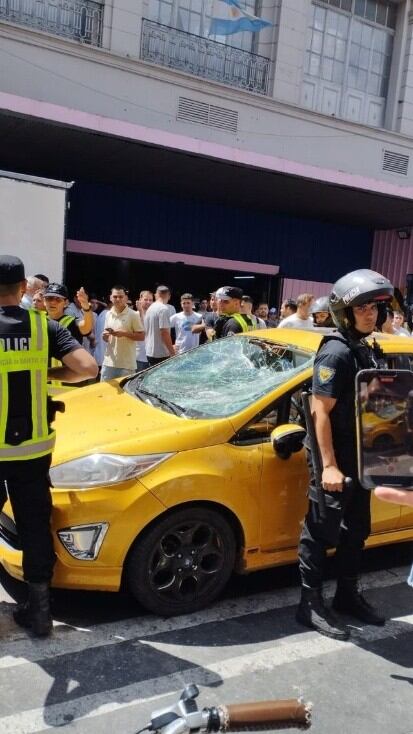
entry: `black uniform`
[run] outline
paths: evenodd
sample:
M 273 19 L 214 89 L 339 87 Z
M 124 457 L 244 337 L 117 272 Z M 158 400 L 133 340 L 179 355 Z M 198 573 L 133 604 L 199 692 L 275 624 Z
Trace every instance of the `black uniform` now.
M 52 576 L 55 557 L 50 529 L 51 501 L 49 471 L 51 460 L 51 454 L 39 458 L 14 461 L 0 461 L 0 513 L 8 496 L 10 500 L 23 553 L 23 573 L 26 581 L 36 583 L 50 581 Z M 6 434 L 6 441 L 15 445 L 29 439 L 32 433 L 30 376 L 28 371 L 9 372 L 8 378 L 9 390 L 9 404 Z M 2 306 L 0 310 L 0 342 L 4 350 L 26 349 L 30 332 L 29 311 L 18 306 Z M 80 346 L 65 328 L 60 327 L 56 321 L 48 321 L 49 356 L 60 360 Z
M 228 315 L 222 314 L 217 319 L 215 323 L 215 338 L 217 339 L 239 333 L 244 333 L 242 327 L 237 320 Z M 240 314 L 240 315 L 247 325 L 248 329 L 253 329 L 253 324 L 251 319 L 246 314 Z
M 303 586 L 313 588 L 321 587 L 327 548 L 335 547 L 339 578 L 356 578 L 359 572 L 361 553 L 370 531 L 370 493 L 362 488 L 357 478 L 357 458 L 355 404 L 355 375 L 359 370 L 377 367 L 377 359 L 373 350 L 364 342 L 349 342 L 341 335 L 324 339 L 315 358 L 312 394 L 337 400 L 330 417 L 334 450 L 338 467 L 345 476 L 353 478 L 351 488 L 344 487 L 342 492 L 325 492 L 326 508 L 326 519 L 319 518 L 317 499 L 312 470 L 311 453 L 307 451 L 310 472 L 309 505 L 299 543 L 299 567 Z

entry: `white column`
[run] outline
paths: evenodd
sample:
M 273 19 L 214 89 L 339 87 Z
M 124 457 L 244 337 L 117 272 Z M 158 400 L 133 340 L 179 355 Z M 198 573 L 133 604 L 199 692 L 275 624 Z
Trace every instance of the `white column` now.
M 276 53 L 276 49 L 278 33 L 279 17 L 281 0 L 273 0 L 272 3 L 267 1 L 260 3 L 260 11 L 259 15 L 264 19 L 270 21 L 272 25 L 262 29 L 257 35 L 256 43 L 253 50 L 258 54 L 267 58 L 273 62 L 273 66 L 271 78 L 273 79 L 274 75 L 274 64 Z
M 408 35 L 409 1 L 404 1 L 399 4 L 393 47 L 392 58 L 386 106 L 385 123 L 385 127 L 391 130 L 399 130 L 399 125 L 398 121 L 403 79 L 403 73 L 406 56 L 411 40 L 408 40 Z
M 281 0 L 275 56 L 274 82 L 273 93 L 274 98 L 287 103 L 300 104 L 301 89 L 305 56 L 307 28 L 311 7 L 311 0 Z
M 411 6 L 411 2 L 408 2 L 408 6 L 404 15 L 405 31 L 406 37 L 404 59 L 402 66 L 400 87 L 400 91 L 397 102 L 397 118 L 396 127 L 399 132 L 413 137 L 413 12 Z
M 114 53 L 124 56 L 139 58 L 140 41 L 142 22 L 142 17 L 145 16 L 145 11 L 147 4 L 146 0 L 142 2 L 136 2 L 136 0 L 107 0 L 105 4 L 103 38 L 103 46 Z

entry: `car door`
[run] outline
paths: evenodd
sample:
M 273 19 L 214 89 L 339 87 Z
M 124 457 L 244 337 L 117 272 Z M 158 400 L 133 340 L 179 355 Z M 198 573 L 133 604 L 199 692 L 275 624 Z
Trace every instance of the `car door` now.
M 269 552 L 288 549 L 297 545 L 301 529 L 302 521 L 307 508 L 307 490 L 309 477 L 304 448 L 298 453 L 293 454 L 287 459 L 281 459 L 276 455 L 271 440 L 263 442 L 263 464 L 261 484 L 261 550 Z M 299 394 L 307 385 L 302 385 L 300 389 L 286 395 L 278 401 L 277 410 L 277 425 L 288 423 L 296 423 L 303 424 L 303 418 L 298 400 Z
M 259 495 L 259 543 L 261 550 L 270 552 L 296 546 L 300 530 L 300 524 L 306 510 L 306 489 L 308 482 L 308 473 L 305 459 L 304 450 L 292 456 L 287 460 L 282 460 L 275 454 L 270 437 L 274 428 L 278 425 L 299 419 L 294 405 L 291 401 L 291 395 L 285 395 L 271 403 L 240 430 L 234 440 L 239 446 L 260 445 L 262 453 L 262 468 Z

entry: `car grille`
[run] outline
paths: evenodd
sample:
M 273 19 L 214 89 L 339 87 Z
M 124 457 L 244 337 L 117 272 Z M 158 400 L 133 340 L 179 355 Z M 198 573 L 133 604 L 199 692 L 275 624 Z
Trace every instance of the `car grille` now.
M 17 550 L 21 550 L 21 546 L 14 521 L 7 515 L 3 511 L 0 514 L 0 539 L 2 539 L 10 546 Z

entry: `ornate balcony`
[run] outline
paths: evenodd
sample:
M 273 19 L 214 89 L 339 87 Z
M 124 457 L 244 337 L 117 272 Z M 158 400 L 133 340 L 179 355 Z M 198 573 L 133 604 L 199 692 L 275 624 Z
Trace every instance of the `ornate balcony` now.
M 101 45 L 101 39 L 103 12 L 103 2 L 96 2 L 92 0 L 0 0 L 0 19 L 32 28 L 97 46 Z
M 204 78 L 262 94 L 268 94 L 268 89 L 271 61 L 267 58 L 195 35 L 144 19 L 142 27 L 140 58 L 165 67 L 177 69 Z

